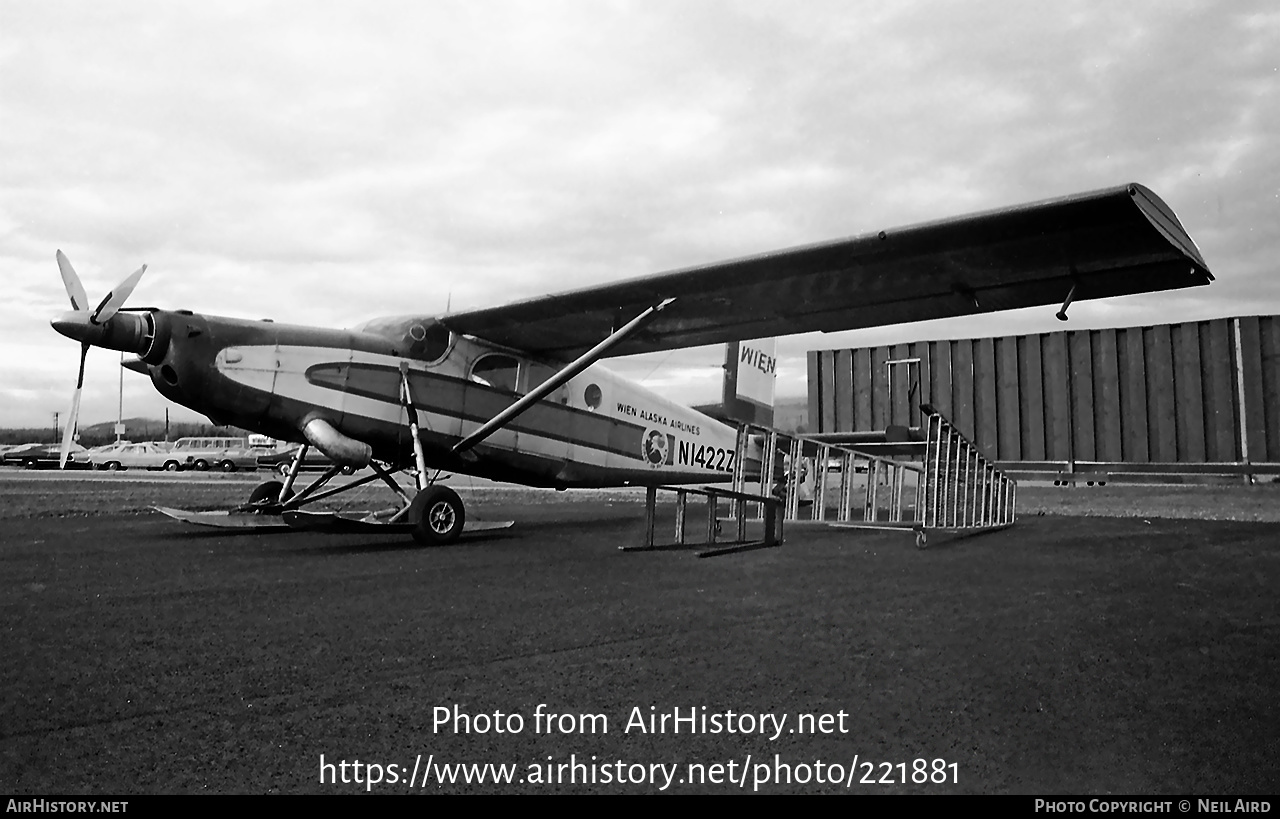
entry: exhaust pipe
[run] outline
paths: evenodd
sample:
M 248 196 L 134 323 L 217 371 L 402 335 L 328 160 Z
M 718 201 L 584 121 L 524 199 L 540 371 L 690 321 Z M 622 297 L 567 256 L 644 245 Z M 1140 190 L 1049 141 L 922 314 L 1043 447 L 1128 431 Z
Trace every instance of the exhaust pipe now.
M 359 469 L 368 466 L 372 458 L 372 447 L 366 443 L 357 440 L 343 434 L 325 419 L 315 416 L 304 420 L 301 431 L 308 442 L 318 449 L 337 465 Z

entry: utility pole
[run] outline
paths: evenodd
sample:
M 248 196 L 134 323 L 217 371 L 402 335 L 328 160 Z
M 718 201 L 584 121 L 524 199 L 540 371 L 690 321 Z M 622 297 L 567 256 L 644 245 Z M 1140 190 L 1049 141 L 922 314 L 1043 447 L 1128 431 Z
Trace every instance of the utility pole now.
M 53 414 L 54 418 L 53 439 L 56 444 L 59 439 L 58 431 L 59 427 L 59 412 L 55 411 Z

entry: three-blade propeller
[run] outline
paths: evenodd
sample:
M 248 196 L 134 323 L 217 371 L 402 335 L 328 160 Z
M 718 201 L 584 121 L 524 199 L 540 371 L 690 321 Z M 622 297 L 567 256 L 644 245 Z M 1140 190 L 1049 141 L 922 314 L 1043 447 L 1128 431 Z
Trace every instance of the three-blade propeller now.
M 62 251 L 58 249 L 56 258 L 64 285 L 74 312 L 85 317 L 90 325 L 99 326 L 110 320 L 121 308 L 138 283 L 146 268 L 145 264 L 105 296 L 95 309 L 90 310 L 85 290 L 73 267 Z M 64 468 L 69 456 L 71 445 L 75 435 L 83 385 L 86 357 L 91 344 L 82 340 L 77 383 L 61 446 L 59 465 Z

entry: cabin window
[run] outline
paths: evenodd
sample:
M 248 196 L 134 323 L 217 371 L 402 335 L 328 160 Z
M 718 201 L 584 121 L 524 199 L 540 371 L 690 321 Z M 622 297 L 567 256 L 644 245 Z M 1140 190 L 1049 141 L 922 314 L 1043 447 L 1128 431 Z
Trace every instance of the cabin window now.
M 472 367 L 470 377 L 475 382 L 496 389 L 515 393 L 517 389 L 519 366 L 519 361 L 513 357 L 503 354 L 488 354 L 476 360 Z

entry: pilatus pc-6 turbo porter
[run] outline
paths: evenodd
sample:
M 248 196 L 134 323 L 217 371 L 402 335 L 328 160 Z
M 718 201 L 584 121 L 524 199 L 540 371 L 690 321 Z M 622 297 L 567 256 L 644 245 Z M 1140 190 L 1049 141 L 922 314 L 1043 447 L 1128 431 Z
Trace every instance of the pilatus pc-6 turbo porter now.
M 387 520 L 409 528 L 421 543 L 450 543 L 462 532 L 466 513 L 457 493 L 432 478 L 442 470 L 538 487 L 560 488 L 683 484 L 730 480 L 738 429 L 609 372 L 600 362 L 609 357 L 816 331 L 835 331 L 1042 305 L 1061 305 L 1059 319 L 1073 300 L 1102 298 L 1207 284 L 1213 279 L 1199 251 L 1170 208 L 1141 184 L 1129 185 L 773 252 L 477 310 L 376 319 L 353 329 L 328 329 L 204 315 L 184 310 L 122 307 L 146 266 L 92 307 L 74 270 L 59 250 L 57 259 L 73 309 L 51 322 L 56 330 L 82 344 L 80 374 L 63 444 L 64 458 L 74 434 L 85 355 L 91 345 L 137 354 L 126 366 L 149 376 L 160 394 L 217 422 L 304 445 L 284 481 L 260 485 L 250 499 L 256 514 L 278 519 L 341 489 L 317 490 L 340 467 L 372 469 L 348 486 L 381 479 L 399 496 L 399 507 Z M 307 446 L 317 447 L 336 464 L 333 470 L 295 495 L 292 486 Z M 417 487 L 412 496 L 394 480 L 400 470 L 411 474 Z

